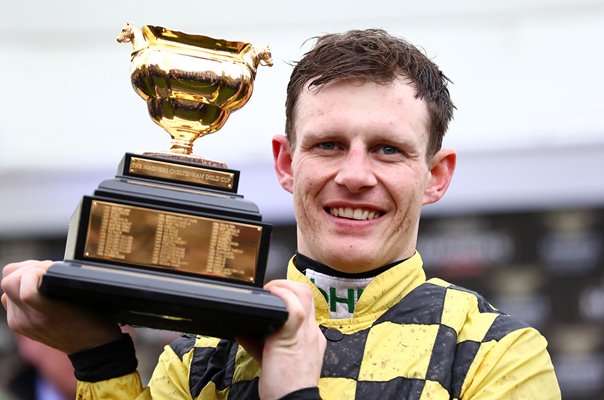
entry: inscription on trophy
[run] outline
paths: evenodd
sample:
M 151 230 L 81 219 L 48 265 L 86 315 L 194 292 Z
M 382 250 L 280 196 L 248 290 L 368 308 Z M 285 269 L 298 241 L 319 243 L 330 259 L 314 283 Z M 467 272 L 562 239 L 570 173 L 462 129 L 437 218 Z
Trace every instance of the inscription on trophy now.
M 177 182 L 181 182 L 197 184 L 226 189 L 232 189 L 235 175 L 230 172 L 209 169 L 198 166 L 193 167 L 155 160 L 132 157 L 130 163 L 129 172 L 134 174 L 151 177 L 157 177 Z
M 201 275 L 214 276 L 254 283 L 256 260 L 262 234 L 262 227 L 241 223 L 139 207 L 104 201 L 94 200 L 91 204 L 90 215 L 84 249 L 84 258 L 116 261 L 127 264 L 174 270 Z

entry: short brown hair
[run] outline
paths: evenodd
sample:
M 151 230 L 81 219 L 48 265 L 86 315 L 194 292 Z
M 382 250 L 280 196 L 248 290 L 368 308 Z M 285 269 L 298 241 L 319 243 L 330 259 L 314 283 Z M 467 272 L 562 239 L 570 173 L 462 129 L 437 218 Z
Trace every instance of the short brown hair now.
M 313 49 L 306 53 L 301 60 L 296 63 L 287 88 L 286 109 L 286 134 L 293 147 L 295 143 L 294 123 L 295 109 L 299 97 L 306 84 L 310 81 L 309 86 L 318 88 L 332 81 L 348 79 L 361 79 L 387 84 L 402 76 L 410 80 L 417 90 L 416 96 L 426 101 L 429 116 L 428 127 L 430 135 L 427 152 L 429 158 L 441 148 L 443 137 L 453 116 L 454 105 L 451 100 L 446 84 L 450 81 L 430 59 L 414 46 L 402 39 L 394 37 L 379 28 L 366 30 L 353 30 L 339 34 L 329 34 L 315 38 L 317 41 Z

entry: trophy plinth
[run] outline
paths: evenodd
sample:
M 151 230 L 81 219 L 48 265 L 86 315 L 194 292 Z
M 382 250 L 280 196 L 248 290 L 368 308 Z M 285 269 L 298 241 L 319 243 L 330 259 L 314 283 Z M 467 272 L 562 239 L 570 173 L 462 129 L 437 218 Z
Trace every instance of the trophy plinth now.
M 198 138 L 217 131 L 223 126 L 231 112 L 243 106 L 251 95 L 257 65 L 271 63 L 269 50 L 256 51 L 250 44 L 220 40 L 145 25 L 140 31 L 127 24 L 117 40 L 132 42 L 131 82 L 136 92 L 146 101 L 151 118 L 172 136 L 170 152 L 125 153 L 114 178 L 101 182 L 93 195 L 83 197 L 70 222 L 64 262 L 52 264 L 42 281 L 41 290 L 45 294 L 100 310 L 111 315 L 120 323 L 230 338 L 240 335 L 266 335 L 287 320 L 287 311 L 281 300 L 262 289 L 267 258 L 271 226 L 263 222 L 257 206 L 237 193 L 240 171 L 228 169 L 225 163 L 208 160 L 192 154 L 192 143 Z

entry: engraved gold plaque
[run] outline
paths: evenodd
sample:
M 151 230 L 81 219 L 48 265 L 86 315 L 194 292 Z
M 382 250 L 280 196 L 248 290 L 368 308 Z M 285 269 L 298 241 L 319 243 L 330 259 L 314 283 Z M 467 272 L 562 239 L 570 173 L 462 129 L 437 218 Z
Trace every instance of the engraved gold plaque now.
M 84 258 L 118 262 L 155 268 L 167 268 L 180 272 L 238 280 L 250 283 L 255 283 L 257 256 L 260 246 L 262 227 L 181 213 L 169 212 L 104 201 L 92 201 L 84 251 Z
M 180 165 L 168 162 L 158 160 L 146 159 L 139 157 L 132 157 L 128 171 L 132 174 L 151 177 L 162 178 L 176 182 L 190 183 L 194 183 L 202 185 L 211 185 L 218 188 L 233 189 L 235 176 L 234 172 L 211 170 L 195 166 Z

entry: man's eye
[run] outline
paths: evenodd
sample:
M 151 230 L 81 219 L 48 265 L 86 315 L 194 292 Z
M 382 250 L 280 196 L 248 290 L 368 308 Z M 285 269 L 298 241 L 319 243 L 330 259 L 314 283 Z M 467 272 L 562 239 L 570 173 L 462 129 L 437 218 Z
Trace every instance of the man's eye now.
M 323 142 L 319 144 L 318 147 L 323 150 L 332 150 L 336 148 L 336 144 L 333 142 Z
M 378 148 L 379 152 L 386 155 L 391 155 L 398 154 L 399 152 L 399 151 L 396 147 L 385 145 Z

